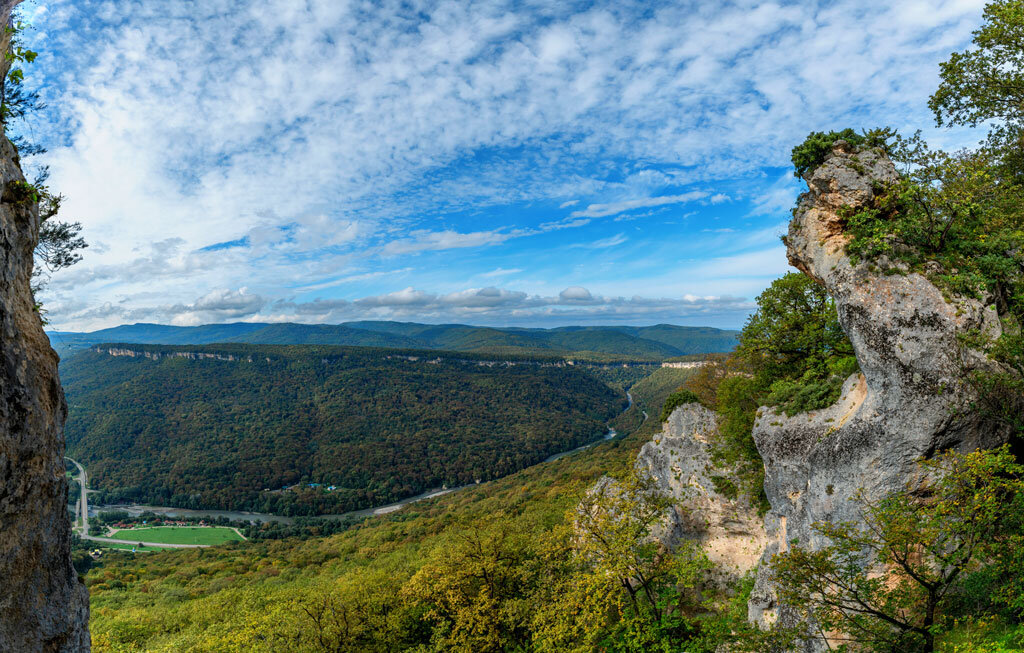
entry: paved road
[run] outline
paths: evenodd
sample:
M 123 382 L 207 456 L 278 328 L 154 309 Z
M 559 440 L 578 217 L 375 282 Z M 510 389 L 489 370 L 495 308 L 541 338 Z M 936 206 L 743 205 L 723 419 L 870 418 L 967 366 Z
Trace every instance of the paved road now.
M 75 465 L 79 472 L 78 480 L 81 494 L 78 504 L 78 510 L 81 521 L 79 533 L 81 539 L 90 541 L 134 545 L 141 544 L 148 546 L 166 548 L 204 548 L 211 545 L 188 544 L 149 543 L 139 540 L 128 540 L 93 536 L 89 534 L 87 486 L 87 475 L 83 465 L 68 457 L 67 459 Z

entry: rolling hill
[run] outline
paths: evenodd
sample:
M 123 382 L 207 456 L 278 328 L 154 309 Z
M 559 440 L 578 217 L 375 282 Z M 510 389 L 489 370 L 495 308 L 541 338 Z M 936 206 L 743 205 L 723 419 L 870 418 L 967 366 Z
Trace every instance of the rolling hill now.
M 453 324 L 437 325 L 380 321 L 361 321 L 335 325 L 236 323 L 181 327 L 144 323 L 120 326 L 93 332 L 50 332 L 51 342 L 62 355 L 102 343 L 115 342 L 149 344 L 187 345 L 229 342 L 257 344 L 300 344 L 408 348 L 479 352 L 568 355 L 577 357 L 611 360 L 660 360 L 675 356 L 730 351 L 736 344 L 736 332 L 705 327 L 685 327 L 665 324 L 643 327 L 621 326 L 566 327 L 548 329 L 532 328 L 498 328 Z

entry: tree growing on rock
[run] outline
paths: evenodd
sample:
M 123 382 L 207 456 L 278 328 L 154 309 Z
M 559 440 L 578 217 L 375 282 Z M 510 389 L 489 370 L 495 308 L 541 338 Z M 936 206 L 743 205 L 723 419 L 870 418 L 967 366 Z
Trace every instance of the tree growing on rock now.
M 921 464 L 922 472 L 934 482 L 923 487 L 910 487 L 873 503 L 862 494 L 852 499 L 860 503 L 862 522 L 817 523 L 814 530 L 832 543 L 816 550 L 798 542 L 771 562 L 780 600 L 803 614 L 819 631 L 817 637 L 848 645 L 852 644 L 881 652 L 929 653 L 935 650 L 937 636 L 951 625 L 958 604 L 981 581 L 990 600 L 988 611 L 1019 610 L 1024 566 L 1017 552 L 1024 541 L 1024 469 L 1006 448 L 962 454 L 948 452 Z

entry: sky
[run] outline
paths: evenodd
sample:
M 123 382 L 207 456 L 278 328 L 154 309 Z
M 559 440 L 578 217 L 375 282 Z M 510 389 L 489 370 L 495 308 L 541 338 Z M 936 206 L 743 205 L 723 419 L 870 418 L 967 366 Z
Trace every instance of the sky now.
M 789 269 L 780 239 L 803 183 L 792 176 L 788 152 L 811 131 L 888 125 L 908 134 L 919 128 L 936 146 L 959 147 L 981 139 L 975 132 L 936 130 L 925 102 L 938 84 L 938 63 L 966 46 L 981 20 L 983 0 L 820 1 L 584 2 L 265 0 L 28 0 L 22 10 L 28 44 L 41 53 L 26 75 L 48 104 L 17 129 L 49 150 L 27 164 L 50 166 L 50 187 L 66 196 L 61 218 L 81 222 L 89 246 L 81 263 L 54 275 L 42 297 L 52 329 L 89 330 L 138 321 L 185 325 L 235 321 L 331 323 L 362 319 L 533 326 L 664 323 L 740 328 L 762 290 Z

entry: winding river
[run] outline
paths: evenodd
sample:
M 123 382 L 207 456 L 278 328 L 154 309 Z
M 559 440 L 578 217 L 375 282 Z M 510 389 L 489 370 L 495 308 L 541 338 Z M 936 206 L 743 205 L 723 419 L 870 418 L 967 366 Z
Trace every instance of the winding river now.
M 89 516 L 95 516 L 98 512 L 123 511 L 136 516 L 146 511 L 168 517 L 197 518 L 215 518 L 224 517 L 232 521 L 271 522 L 290 524 L 294 522 L 294 518 L 270 514 L 242 511 L 198 510 L 170 507 L 129 504 L 112 504 L 99 506 L 89 506 Z M 460 487 L 434 489 L 387 505 L 339 514 L 316 516 L 323 519 L 338 520 L 388 514 L 412 503 L 441 496 L 477 485 L 469 484 Z M 611 440 L 617 436 L 615 429 L 609 427 L 608 431 L 599 439 L 577 448 L 550 456 L 538 464 L 549 463 L 581 452 L 603 441 Z M 628 405 L 625 411 L 632 407 L 634 402 L 631 394 L 627 392 Z

